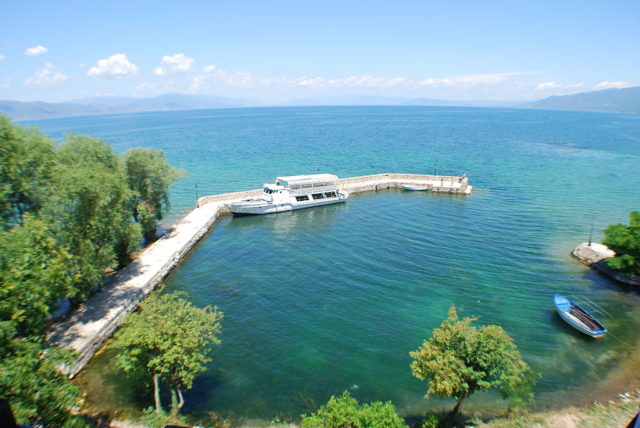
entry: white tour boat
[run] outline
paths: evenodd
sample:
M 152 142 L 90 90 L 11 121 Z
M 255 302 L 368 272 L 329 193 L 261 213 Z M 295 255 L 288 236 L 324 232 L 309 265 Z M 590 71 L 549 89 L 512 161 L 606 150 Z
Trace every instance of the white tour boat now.
M 258 198 L 245 199 L 231 202 L 226 204 L 227 208 L 234 214 L 247 215 L 267 214 L 294 210 L 317 206 L 343 202 L 348 198 L 348 192 L 339 189 L 337 183 L 338 177 L 331 174 L 308 175 L 277 177 L 275 184 L 264 184 L 262 195 Z

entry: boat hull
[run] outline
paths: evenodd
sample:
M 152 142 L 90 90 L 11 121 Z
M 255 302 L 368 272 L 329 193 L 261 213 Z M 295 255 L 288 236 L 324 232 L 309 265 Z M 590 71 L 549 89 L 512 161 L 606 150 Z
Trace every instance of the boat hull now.
M 315 200 L 308 203 L 299 203 L 295 204 L 291 203 L 287 203 L 275 204 L 266 202 L 261 204 L 250 203 L 250 201 L 242 201 L 227 204 L 227 208 L 235 215 L 241 216 L 246 215 L 260 215 L 271 214 L 308 208 L 345 202 L 348 198 L 344 197 L 345 198 L 335 198 L 320 200 Z
M 603 337 L 607 331 L 602 324 L 578 305 L 560 295 L 555 295 L 554 300 L 556 310 L 560 317 L 568 324 L 582 333 L 596 339 Z

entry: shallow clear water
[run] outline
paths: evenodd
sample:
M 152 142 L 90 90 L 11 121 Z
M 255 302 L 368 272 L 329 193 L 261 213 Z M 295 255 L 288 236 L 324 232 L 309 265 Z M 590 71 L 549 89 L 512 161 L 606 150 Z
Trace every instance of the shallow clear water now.
M 640 335 L 639 293 L 618 286 L 590 272 L 568 255 L 573 246 L 587 239 L 594 214 L 596 241 L 607 223 L 627 222 L 628 211 L 640 209 L 640 117 L 624 115 L 495 109 L 400 107 L 331 107 L 216 110 L 59 119 L 35 122 L 55 139 L 70 131 L 106 138 L 119 153 L 134 145 L 165 149 L 171 163 L 188 171 L 189 177 L 176 185 L 172 197 L 175 218 L 194 205 L 196 182 L 201 195 L 255 188 L 277 176 L 329 171 L 344 176 L 389 172 L 433 173 L 435 162 L 439 173 L 467 173 L 476 190 L 468 198 L 395 191 L 355 195 L 345 204 L 262 217 L 225 218 L 167 281 L 167 291 L 187 290 L 198 305 L 215 304 L 225 313 L 223 343 L 211 352 L 215 360 L 187 396 L 188 411 L 232 411 L 244 417 L 269 419 L 278 414 L 298 415 L 346 388 L 362 400 L 391 399 L 403 414 L 415 414 L 425 408 L 425 385 L 411 377 L 409 355 L 445 317 L 449 304 L 455 304 L 462 315 L 479 316 L 479 323 L 499 323 L 514 338 L 528 363 L 542 375 L 536 389 L 541 405 L 589 398 L 590 386 L 614 370 Z M 611 314 L 600 317 L 614 336 L 596 342 L 570 329 L 554 314 L 552 299 L 554 293 L 595 301 Z M 484 394 L 475 398 L 475 407 L 485 407 L 496 398 Z

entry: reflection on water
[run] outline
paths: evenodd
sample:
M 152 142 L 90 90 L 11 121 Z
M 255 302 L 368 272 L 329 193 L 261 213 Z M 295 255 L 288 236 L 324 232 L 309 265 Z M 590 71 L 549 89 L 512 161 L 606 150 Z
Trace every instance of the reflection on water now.
M 233 220 L 229 224 L 230 229 L 238 228 L 253 227 L 257 225 L 268 228 L 272 233 L 285 235 L 293 233 L 299 233 L 301 225 L 313 229 L 321 228 L 336 221 L 338 212 L 345 209 L 345 203 L 334 204 L 268 215 L 242 216 L 233 216 Z

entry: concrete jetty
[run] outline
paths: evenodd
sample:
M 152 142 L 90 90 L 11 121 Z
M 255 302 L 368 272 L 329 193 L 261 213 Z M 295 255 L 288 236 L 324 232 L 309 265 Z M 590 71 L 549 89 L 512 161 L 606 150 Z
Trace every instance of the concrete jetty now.
M 609 267 L 605 260 L 611 257 L 615 257 L 616 253 L 603 244 L 590 242 L 583 242 L 574 249 L 571 254 L 587 266 L 608 277 L 621 283 L 634 286 L 640 286 L 640 276 L 636 275 L 626 274 Z
M 116 274 L 103 289 L 92 296 L 89 300 L 74 311 L 66 321 L 54 325 L 47 337 L 48 343 L 70 349 L 76 352 L 76 359 L 70 367 L 65 367 L 68 374 L 73 377 L 83 368 L 94 354 L 119 327 L 128 313 L 134 310 L 145 297 L 156 287 L 211 228 L 219 219 L 230 214 L 225 204 L 232 201 L 260 195 L 261 189 L 202 197 L 198 200 L 197 207 L 172 227 L 159 239 L 147 248 L 130 264 Z M 396 188 L 401 188 L 405 185 L 427 187 L 431 192 L 467 195 L 471 193 L 472 189 L 466 176 L 449 176 L 388 173 L 339 179 L 340 188 L 354 194 L 358 193 Z

